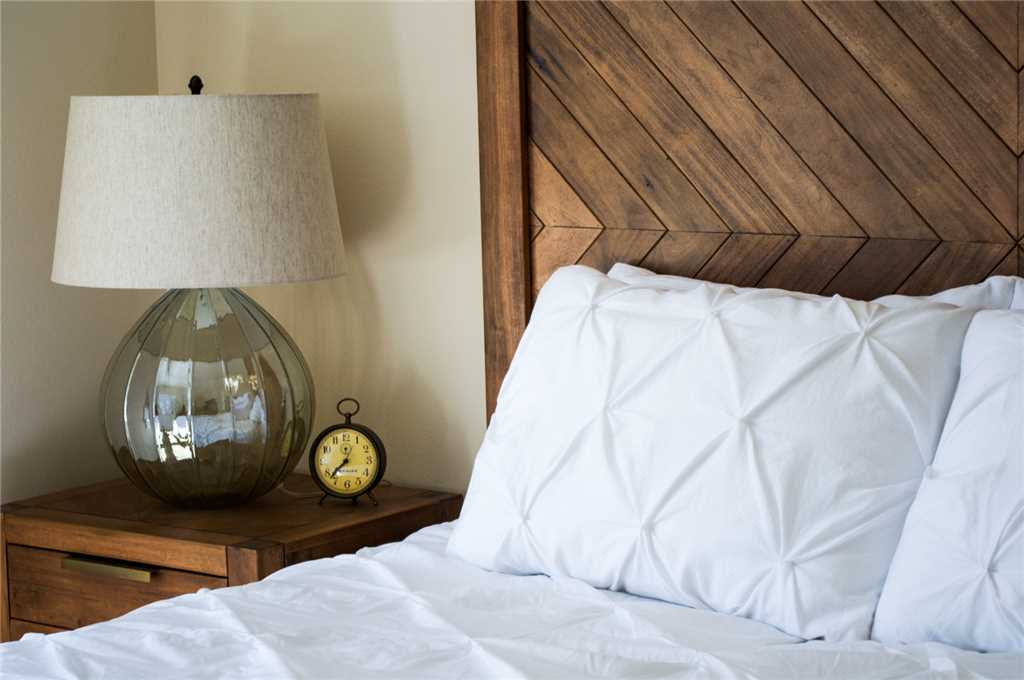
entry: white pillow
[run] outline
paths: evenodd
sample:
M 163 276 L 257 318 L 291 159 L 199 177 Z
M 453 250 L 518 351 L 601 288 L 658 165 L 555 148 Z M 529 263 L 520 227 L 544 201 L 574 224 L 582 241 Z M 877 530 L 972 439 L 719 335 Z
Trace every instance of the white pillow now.
M 1013 276 L 993 276 L 980 283 L 950 289 L 928 296 L 919 297 L 900 295 L 890 295 L 878 298 L 872 301 L 892 307 L 900 307 L 925 301 L 946 303 L 958 306 L 985 309 L 1024 309 L 1024 278 Z M 624 263 L 615 263 L 608 272 L 608 277 L 633 285 L 640 285 L 677 290 L 688 290 L 700 285 L 725 286 L 739 290 L 751 290 L 755 289 L 715 283 L 673 275 L 660 275 L 645 269 Z M 824 296 L 807 293 L 789 292 L 789 294 L 801 297 L 820 298 Z
M 804 638 L 867 638 L 873 612 L 906 514 L 926 466 L 930 464 L 956 383 L 962 339 L 972 312 L 944 305 L 917 305 L 901 310 L 839 298 L 802 299 L 771 290 L 738 291 L 705 285 L 686 292 L 631 287 L 586 267 L 560 268 L 543 288 L 500 392 L 497 407 L 476 460 L 462 515 L 448 546 L 449 553 L 488 569 L 511 573 L 565 575 L 602 587 L 757 619 Z
M 982 651 L 1024 651 L 1024 312 L 985 311 L 977 313 L 968 331 L 963 350 L 961 377 L 934 461 L 914 501 L 881 596 L 872 633 L 873 638 L 884 642 L 918 642 L 931 640 Z

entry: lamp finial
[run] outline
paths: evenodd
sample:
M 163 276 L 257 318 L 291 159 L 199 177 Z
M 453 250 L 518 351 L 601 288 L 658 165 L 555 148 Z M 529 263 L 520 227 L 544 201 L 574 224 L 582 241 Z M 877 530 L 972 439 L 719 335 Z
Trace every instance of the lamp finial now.
M 193 75 L 190 79 L 188 83 L 188 87 L 192 95 L 196 95 L 200 94 L 204 84 L 202 80 L 199 75 Z

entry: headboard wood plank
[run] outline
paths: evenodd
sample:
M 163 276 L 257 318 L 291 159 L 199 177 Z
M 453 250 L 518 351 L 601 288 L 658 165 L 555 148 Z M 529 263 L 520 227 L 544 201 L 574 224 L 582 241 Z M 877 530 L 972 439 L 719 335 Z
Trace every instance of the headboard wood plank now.
M 620 260 L 663 272 L 749 286 L 766 286 L 867 299 L 891 293 L 922 294 L 1024 269 L 1024 51 L 1020 3 L 992 2 L 874 3 L 730 2 L 545 2 L 479 3 L 478 52 L 489 412 L 537 291 L 555 268 L 579 262 L 602 270 Z
M 958 0 L 955 4 L 989 40 L 1000 52 L 1007 61 L 1019 69 L 1024 65 L 1024 50 L 1018 48 L 1018 8 L 1014 2 Z
M 976 111 L 977 103 L 973 107 L 950 84 L 949 77 L 927 58 L 877 3 L 821 2 L 806 5 L 848 51 L 886 94 L 895 101 L 901 112 L 924 136 L 943 159 L 1002 225 L 1016 225 L 1016 173 L 1014 152 L 1002 142 Z M 1016 119 L 1016 100 L 1011 96 L 1004 104 L 1012 109 L 1006 115 Z M 971 50 L 961 49 L 961 60 L 966 63 Z M 992 104 L 998 103 L 993 93 L 987 93 L 985 99 Z M 1012 68 L 1005 74 L 1012 84 Z M 975 32 L 972 25 L 965 30 Z
M 580 126 L 539 77 L 531 69 L 527 75 L 529 128 L 532 141 L 553 165 L 605 228 L 621 228 L 664 229 L 663 225 L 647 205 L 619 173 L 605 154 Z M 556 226 L 586 226 L 561 224 Z
M 859 236 L 865 235 L 847 212 L 718 63 L 667 4 L 656 2 L 615 2 L 608 5 L 611 13 L 641 50 L 665 76 L 677 92 L 713 131 L 742 167 L 771 199 L 792 226 L 781 233 L 793 233 Z M 586 8 L 591 22 L 598 26 L 598 19 L 604 12 L 599 4 L 573 4 L 572 7 Z M 732 225 L 734 231 L 749 232 L 748 222 Z M 565 4 L 544 4 L 551 11 Z M 664 134 L 671 135 L 671 127 L 667 127 Z
M 777 3 L 739 2 L 740 9 L 805 85 L 822 103 L 850 136 L 876 164 L 886 177 L 913 205 L 940 239 L 985 241 L 1003 238 L 999 223 L 904 113 L 890 95 L 859 64 L 840 40 L 802 3 L 781 2 Z M 860 190 L 869 201 L 876 191 L 868 185 Z M 877 237 L 897 236 L 887 232 L 871 234 Z M 906 44 L 906 50 L 917 50 L 912 44 Z
M 529 242 L 525 117 L 524 108 L 521 7 L 516 3 L 482 2 L 476 4 L 478 106 L 480 149 L 482 244 L 487 413 L 492 414 L 500 385 L 527 321 L 531 304 Z
M 636 106 L 629 107 L 617 92 L 607 85 L 600 74 L 589 66 L 586 59 L 537 3 L 528 3 L 527 31 L 541 48 L 528 51 L 527 60 L 533 73 L 539 77 L 617 168 L 625 179 L 657 216 L 665 228 L 687 231 L 728 231 L 722 221 L 643 126 L 634 113 Z M 593 6 L 604 14 L 600 5 Z M 642 86 L 629 92 L 640 92 Z
M 981 118 L 1009 149 L 1019 153 L 1017 136 L 1015 68 L 979 30 L 974 30 L 969 18 L 952 3 L 932 2 L 883 2 L 881 8 L 893 21 L 919 48 L 923 56 L 933 63 L 952 87 L 963 94 L 964 101 L 977 111 Z
M 935 238 L 934 233 L 909 203 L 814 94 L 736 6 L 731 3 L 691 2 L 674 2 L 670 6 L 744 92 L 849 212 L 867 235 L 909 238 Z

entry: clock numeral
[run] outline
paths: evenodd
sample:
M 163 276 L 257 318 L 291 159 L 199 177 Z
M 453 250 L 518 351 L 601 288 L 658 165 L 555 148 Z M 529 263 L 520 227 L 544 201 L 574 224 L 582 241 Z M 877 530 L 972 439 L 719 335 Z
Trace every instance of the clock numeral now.
M 370 472 L 368 468 L 366 468 L 364 472 L 364 475 L 368 478 L 370 474 Z
M 344 485 L 344 486 L 346 489 L 350 488 L 351 484 L 351 481 L 349 480 L 345 480 Z
M 371 456 L 366 456 L 366 464 L 373 464 L 373 457 Z
M 349 442 L 349 434 L 346 433 L 342 435 L 342 440 L 347 442 L 348 440 Z
M 336 444 L 338 443 L 338 438 L 339 437 L 335 436 L 333 438 L 333 443 Z

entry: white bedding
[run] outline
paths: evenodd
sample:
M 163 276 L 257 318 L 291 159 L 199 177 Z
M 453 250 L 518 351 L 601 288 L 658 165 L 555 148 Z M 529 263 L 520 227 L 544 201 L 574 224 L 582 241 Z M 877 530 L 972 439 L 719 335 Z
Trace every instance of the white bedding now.
M 573 579 L 492 574 L 443 554 L 452 525 L 438 525 L 416 533 L 404 542 L 289 567 L 258 583 L 183 596 L 151 604 L 112 621 L 49 636 L 31 635 L 0 647 L 0 673 L 6 678 L 555 678 L 597 677 L 676 678 L 880 679 L 887 678 L 1024 678 L 1024 655 L 972 653 L 943 645 L 884 646 L 876 642 L 803 642 L 755 621 L 596 589 Z

